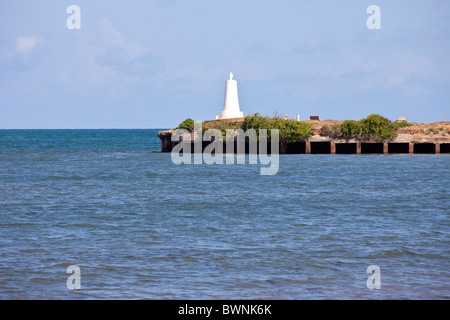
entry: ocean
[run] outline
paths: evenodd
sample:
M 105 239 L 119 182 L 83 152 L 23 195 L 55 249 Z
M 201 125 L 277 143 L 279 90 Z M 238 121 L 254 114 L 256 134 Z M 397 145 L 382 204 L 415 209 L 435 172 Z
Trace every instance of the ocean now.
M 170 153 L 162 153 L 157 129 L 137 130 L 0 130 L 0 299 L 268 299 L 272 300 L 335 299 L 450 299 L 450 293 L 450 156 L 443 155 L 280 155 L 279 172 L 274 175 L 260 175 L 260 164 L 209 165 L 205 164 L 173 164 Z M 79 267 L 78 278 L 74 279 L 68 268 L 74 265 Z M 377 266 L 377 273 L 368 272 L 369 266 Z M 79 289 L 69 287 L 69 283 L 79 285 Z

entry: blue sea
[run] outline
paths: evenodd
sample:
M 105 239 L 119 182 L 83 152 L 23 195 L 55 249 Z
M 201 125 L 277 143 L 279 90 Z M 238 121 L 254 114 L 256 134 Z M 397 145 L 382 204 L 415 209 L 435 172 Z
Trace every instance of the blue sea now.
M 266 176 L 260 174 L 260 165 L 174 164 L 169 153 L 162 153 L 157 130 L 0 130 L 0 299 L 339 299 L 450 299 L 450 157 L 446 155 L 281 155 L 278 174 Z M 69 289 L 67 268 L 78 265 L 80 289 Z M 368 289 L 368 266 L 379 266 L 378 289 Z

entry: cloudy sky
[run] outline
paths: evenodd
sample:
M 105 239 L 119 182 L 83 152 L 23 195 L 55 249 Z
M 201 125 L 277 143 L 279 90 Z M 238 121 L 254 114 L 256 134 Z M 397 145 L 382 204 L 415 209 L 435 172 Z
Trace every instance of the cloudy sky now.
M 2 0 L 0 4 L 0 128 L 172 128 L 188 117 L 197 120 L 213 119 L 222 109 L 225 81 L 231 71 L 238 82 L 241 110 L 245 115 L 257 112 L 268 115 L 285 113 L 305 119 L 318 114 L 321 119 L 360 119 L 372 113 L 378 113 L 393 120 L 398 116 L 407 116 L 410 122 L 450 121 L 450 1 L 444 0 L 219 0 L 108 0 L 84 1 L 42 0 L 38 1 Z M 381 8 L 381 29 L 369 30 L 365 23 L 370 16 L 365 9 L 374 3 Z M 67 29 L 67 6 L 77 4 L 81 10 L 81 29 Z

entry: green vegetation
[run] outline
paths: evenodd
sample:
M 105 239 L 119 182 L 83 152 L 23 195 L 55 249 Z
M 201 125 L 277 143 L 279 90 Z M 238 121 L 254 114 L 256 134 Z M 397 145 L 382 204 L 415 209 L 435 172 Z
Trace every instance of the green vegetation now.
M 203 123 L 203 132 L 204 132 L 210 129 L 215 129 L 219 130 L 222 134 L 224 140 L 226 140 L 227 136 L 226 130 L 229 129 L 234 129 L 232 130 L 240 129 L 242 126 L 242 121 L 209 121 L 211 122 L 207 122 Z
M 258 113 L 246 117 L 242 125 L 242 128 L 245 132 L 249 129 L 255 129 L 258 134 L 259 129 L 267 129 L 267 135 L 270 140 L 270 130 L 275 129 L 279 129 L 279 136 L 280 140 L 285 142 L 290 143 L 297 141 L 302 138 L 306 138 L 312 135 L 312 131 L 310 129 L 310 124 L 303 122 L 298 121 L 286 120 L 277 116 L 270 118 L 266 116 L 262 116 Z
M 257 113 L 246 117 L 243 121 L 209 121 L 201 123 L 203 132 L 210 129 L 218 129 L 222 134 L 225 141 L 227 137 L 227 129 L 240 130 L 246 131 L 253 128 L 258 136 L 260 129 L 266 129 L 269 141 L 272 129 L 279 129 L 279 140 L 289 143 L 295 142 L 303 138 L 307 138 L 312 135 L 311 124 L 306 122 L 291 120 L 287 120 L 275 114 L 272 118 Z M 352 138 L 361 139 L 367 139 L 376 141 L 380 141 L 396 137 L 398 128 L 405 127 L 413 125 L 406 122 L 392 122 L 388 119 L 376 114 L 372 114 L 358 121 L 352 120 L 345 120 L 339 125 L 333 125 L 332 127 L 325 125 L 321 128 L 320 134 L 334 138 L 343 138 L 348 139 Z M 194 128 L 194 120 L 189 118 L 180 123 L 176 129 L 186 129 L 192 132 Z
M 411 126 L 411 124 L 406 122 L 392 122 L 388 119 L 381 116 L 377 114 L 372 114 L 358 121 L 352 120 L 347 120 L 342 123 L 338 131 L 337 136 L 345 138 L 361 138 L 373 140 L 380 141 L 396 137 L 397 135 L 396 131 L 401 127 Z
M 327 125 L 323 125 L 321 129 L 319 134 L 323 136 L 327 136 L 333 138 L 337 138 L 342 136 L 341 134 L 342 128 L 341 130 L 341 125 L 334 125 L 331 127 Z
M 341 125 L 339 129 L 340 129 L 340 131 L 337 135 L 341 137 L 351 138 L 356 137 L 358 137 L 362 135 L 362 124 L 360 121 L 350 120 L 345 120 Z
M 174 130 L 179 129 L 185 129 L 191 132 L 193 131 L 194 127 L 194 120 L 193 120 L 189 118 L 186 119 L 177 126 L 179 127 L 174 128 Z
M 445 128 L 440 127 L 436 128 L 428 128 L 428 131 L 432 133 L 433 134 L 440 134 L 441 132 L 445 132 L 448 130 Z
M 428 131 L 434 134 L 439 134 L 441 132 L 445 132 L 446 130 L 446 128 L 440 127 L 436 128 L 428 128 Z
M 402 127 L 407 127 L 412 126 L 412 124 L 405 121 L 406 122 L 394 122 L 393 124 L 395 128 L 395 130 Z
M 259 114 L 255 114 L 245 117 L 244 121 L 210 121 L 202 123 L 203 132 L 209 129 L 218 129 L 222 133 L 224 140 L 227 138 L 227 129 L 235 129 L 233 130 L 241 129 L 245 131 L 249 129 L 255 129 L 257 136 L 259 133 L 259 129 L 267 129 L 267 138 L 270 140 L 271 129 L 279 129 L 279 139 L 288 143 L 297 141 L 302 138 L 306 138 L 312 135 L 312 131 L 309 129 L 310 125 L 304 122 L 286 120 L 277 116 L 270 118 L 266 116 L 262 116 Z M 192 132 L 194 127 L 194 121 L 189 118 L 180 123 L 175 129 L 186 129 Z

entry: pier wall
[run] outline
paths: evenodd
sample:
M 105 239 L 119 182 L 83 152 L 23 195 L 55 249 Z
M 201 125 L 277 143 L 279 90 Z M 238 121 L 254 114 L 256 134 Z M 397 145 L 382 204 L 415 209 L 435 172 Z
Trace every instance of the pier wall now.
M 293 143 L 280 142 L 279 151 L 280 154 L 450 154 L 450 136 L 431 136 L 409 135 L 399 135 L 394 139 L 383 141 L 373 141 L 350 139 L 334 139 L 318 135 L 315 135 L 307 139 L 302 139 Z M 161 140 L 161 152 L 171 152 L 173 148 L 178 142 L 171 142 L 172 130 L 160 131 L 158 134 Z M 202 151 L 211 143 L 209 142 L 202 142 Z M 223 144 L 223 153 L 227 152 L 225 141 Z M 248 144 L 246 145 L 245 152 L 249 152 Z M 191 150 L 194 152 L 194 143 L 192 142 Z M 270 152 L 270 143 L 268 143 L 268 152 Z M 233 150 L 237 150 L 236 142 Z

